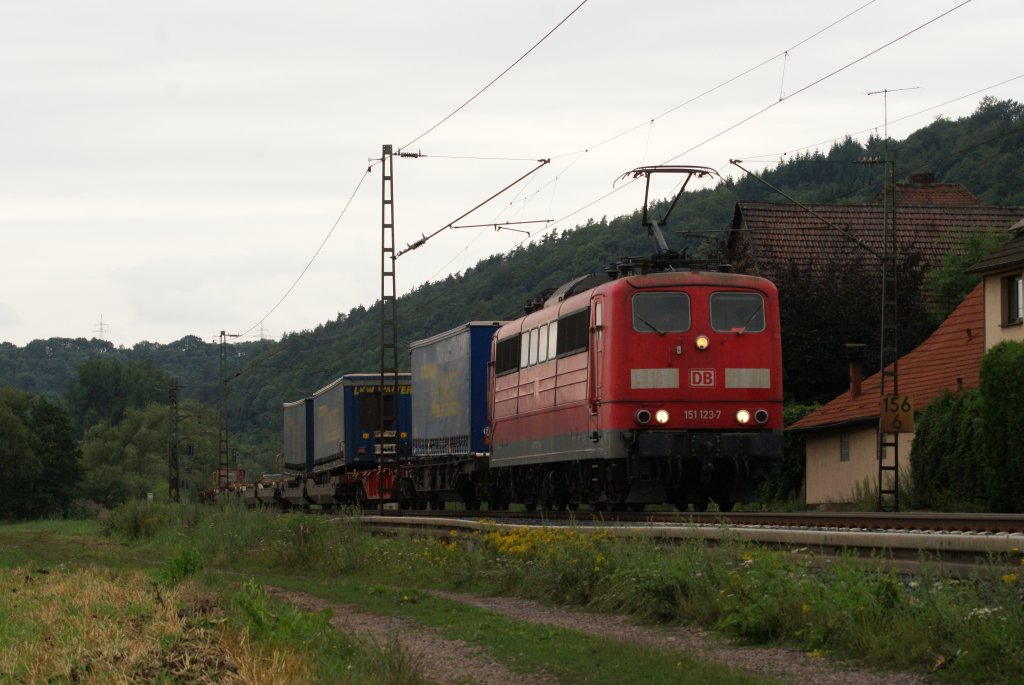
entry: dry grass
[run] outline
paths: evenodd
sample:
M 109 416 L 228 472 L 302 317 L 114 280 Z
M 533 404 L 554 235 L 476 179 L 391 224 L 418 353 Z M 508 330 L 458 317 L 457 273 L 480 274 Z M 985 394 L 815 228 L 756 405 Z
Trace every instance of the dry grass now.
M 0 572 L 0 625 L 0 681 L 28 682 L 113 683 L 164 682 L 187 683 L 241 683 L 250 684 L 308 682 L 312 676 L 303 660 L 277 652 L 268 653 L 253 646 L 245 635 L 229 629 L 213 596 L 189 582 L 172 587 L 158 586 L 141 573 L 90 568 L 38 570 L 23 567 Z

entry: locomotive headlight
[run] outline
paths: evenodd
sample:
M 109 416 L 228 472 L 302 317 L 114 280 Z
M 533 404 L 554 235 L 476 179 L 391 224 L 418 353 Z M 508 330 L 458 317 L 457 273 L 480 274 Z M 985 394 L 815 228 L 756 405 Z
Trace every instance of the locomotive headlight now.
M 759 424 L 763 424 L 767 422 L 769 418 L 769 415 L 767 411 L 763 409 L 757 409 L 754 414 L 754 418 L 755 422 Z
M 695 344 L 698 350 L 706 350 L 710 346 L 710 342 L 709 338 L 705 335 L 698 335 L 695 340 Z
M 651 419 L 651 414 L 649 410 L 645 409 L 638 409 L 635 414 L 635 420 L 638 424 L 642 425 L 646 425 L 650 423 Z
M 668 411 L 664 409 L 658 409 L 655 414 L 655 419 L 658 424 L 662 425 L 666 424 L 669 420 L 670 416 Z
M 737 421 L 741 424 L 746 424 L 750 422 L 751 416 L 749 411 L 745 409 L 740 409 L 742 410 L 737 411 L 736 416 Z

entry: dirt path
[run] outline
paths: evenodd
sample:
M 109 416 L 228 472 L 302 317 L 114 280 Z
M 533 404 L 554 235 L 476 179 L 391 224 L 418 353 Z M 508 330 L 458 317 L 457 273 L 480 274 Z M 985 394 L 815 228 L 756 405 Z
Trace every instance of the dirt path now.
M 504 597 L 492 597 L 446 592 L 435 592 L 437 596 L 490 610 L 515 619 L 578 631 L 603 637 L 685 652 L 701 660 L 731 665 L 754 674 L 799 683 L 814 683 L 818 685 L 923 685 L 929 681 L 914 675 L 901 673 L 876 673 L 838 666 L 835 662 L 815 659 L 798 650 L 775 648 L 758 648 L 733 645 L 708 635 L 705 631 L 689 626 L 653 627 L 634 624 L 626 617 L 544 606 L 536 602 Z
M 812 683 L 824 685 L 923 685 L 929 681 L 915 675 L 899 673 L 875 673 L 837 665 L 833 662 L 813 658 L 798 650 L 745 647 L 732 645 L 710 636 L 705 632 L 688 626 L 650 627 L 633 624 L 625 617 L 548 607 L 532 601 L 436 591 L 438 597 L 483 608 L 517 620 L 572 630 L 607 638 L 685 652 L 701 660 L 733 666 L 755 675 L 797 683 Z M 268 592 L 304 610 L 319 612 L 329 605 L 335 613 L 331 623 L 343 631 L 366 635 L 382 643 L 396 638 L 405 652 L 413 658 L 425 676 L 445 685 L 504 685 L 511 682 L 520 685 L 553 685 L 558 680 L 543 674 L 526 675 L 510 671 L 479 648 L 461 641 L 445 639 L 438 632 L 403 619 L 366 613 L 354 606 L 335 603 L 309 594 L 268 587 Z
M 332 626 L 347 633 L 370 637 L 384 646 L 395 638 L 425 677 L 444 685 L 507 685 L 512 682 L 521 685 L 557 685 L 556 679 L 539 674 L 525 674 L 513 672 L 478 648 L 466 642 L 446 639 L 437 632 L 404 619 L 367 613 L 354 606 L 332 602 L 309 594 L 267 586 L 268 593 L 277 598 L 282 599 L 305 611 L 318 613 L 328 606 L 333 610 Z

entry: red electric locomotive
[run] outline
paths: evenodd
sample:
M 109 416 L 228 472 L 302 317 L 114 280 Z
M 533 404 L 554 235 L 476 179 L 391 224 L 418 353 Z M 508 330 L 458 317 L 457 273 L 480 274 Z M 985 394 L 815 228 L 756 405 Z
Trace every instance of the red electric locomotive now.
M 666 250 L 657 223 L 644 220 L 664 249 L 650 261 L 621 264 L 618 276 L 590 276 L 573 281 L 552 294 L 540 308 L 498 329 L 493 340 L 491 391 L 491 486 L 500 499 L 558 509 L 584 502 L 599 507 L 642 509 L 645 504 L 666 502 L 703 511 L 712 498 L 723 511 L 753 496 L 754 475 L 775 465 L 782 449 L 782 364 L 777 290 L 771 282 L 758 277 L 711 271 L 682 269 L 679 255 Z

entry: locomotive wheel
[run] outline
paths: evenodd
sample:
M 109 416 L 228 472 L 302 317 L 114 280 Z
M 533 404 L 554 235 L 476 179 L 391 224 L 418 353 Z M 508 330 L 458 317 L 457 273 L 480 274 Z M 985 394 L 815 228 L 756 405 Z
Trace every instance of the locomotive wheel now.
M 693 503 L 693 507 L 695 512 L 703 512 L 707 511 L 709 504 L 709 499 L 705 497 L 695 500 Z
M 718 507 L 720 512 L 731 512 L 736 504 L 731 501 L 724 499 L 720 501 L 717 501 Z

